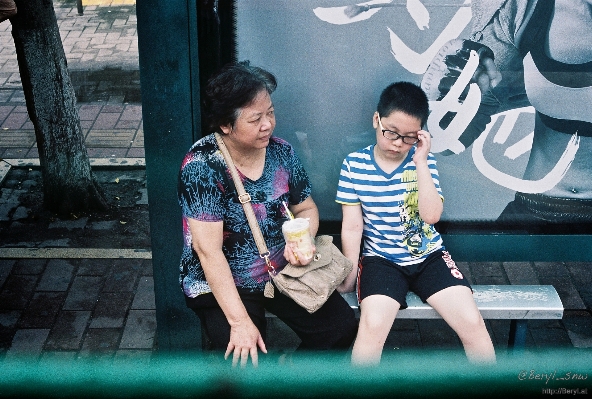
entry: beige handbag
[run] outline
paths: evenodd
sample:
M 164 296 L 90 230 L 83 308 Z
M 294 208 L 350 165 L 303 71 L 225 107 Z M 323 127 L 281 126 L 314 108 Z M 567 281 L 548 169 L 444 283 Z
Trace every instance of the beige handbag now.
M 353 265 L 333 243 L 332 236 L 322 235 L 315 238 L 316 252 L 311 262 L 305 266 L 295 266 L 291 264 L 286 265 L 282 271 L 277 273 L 271 263 L 267 247 L 250 203 L 250 195 L 246 192 L 230 155 L 220 135 L 215 133 L 216 140 L 228 166 L 237 190 L 239 200 L 243 206 L 246 215 L 261 257 L 265 259 L 273 285 L 269 282 L 266 285 L 264 295 L 272 299 L 274 295 L 274 286 L 283 294 L 289 297 L 312 314 L 322 306 L 337 287 L 353 269 Z

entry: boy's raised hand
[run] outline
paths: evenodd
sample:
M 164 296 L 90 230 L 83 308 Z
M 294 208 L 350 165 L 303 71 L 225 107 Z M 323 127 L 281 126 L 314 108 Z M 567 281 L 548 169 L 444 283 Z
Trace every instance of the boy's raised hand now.
M 416 165 L 420 162 L 424 162 L 427 161 L 428 155 L 430 151 L 431 145 L 431 137 L 430 133 L 424 130 L 420 130 L 418 133 L 418 137 L 419 141 L 416 145 L 416 150 L 413 156 L 413 160 Z

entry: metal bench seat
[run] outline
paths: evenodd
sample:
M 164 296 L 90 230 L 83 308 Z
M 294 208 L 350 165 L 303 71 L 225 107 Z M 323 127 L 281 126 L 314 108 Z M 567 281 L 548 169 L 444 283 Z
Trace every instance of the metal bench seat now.
M 527 326 L 527 321 L 535 319 L 562 319 L 564 310 L 563 305 L 557 292 L 552 285 L 472 285 L 474 299 L 484 319 L 510 320 L 508 348 L 515 354 L 523 352 L 525 346 Z M 430 305 L 421 301 L 418 296 L 409 291 L 406 298 L 408 307 L 399 311 L 396 319 L 440 319 L 441 317 Z M 355 292 L 341 294 L 359 317 L 358 300 Z M 276 317 L 271 313 L 266 311 L 266 317 Z M 205 349 L 207 337 L 201 344 Z M 202 331 L 202 340 L 206 333 Z
M 473 285 L 474 297 L 477 305 L 484 319 L 504 319 L 511 320 L 508 346 L 515 353 L 523 351 L 526 339 L 527 319 L 562 319 L 564 308 L 558 293 L 552 285 Z M 410 292 L 407 297 L 408 308 L 400 310 L 397 315 L 397 319 L 437 319 L 442 317 L 429 305 L 421 301 L 415 294 Z M 357 295 L 352 292 L 342 295 L 359 316 Z

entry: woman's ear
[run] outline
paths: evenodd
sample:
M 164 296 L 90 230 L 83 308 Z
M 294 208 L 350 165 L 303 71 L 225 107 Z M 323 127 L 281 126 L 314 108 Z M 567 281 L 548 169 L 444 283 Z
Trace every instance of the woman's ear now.
M 232 125 L 230 124 L 223 126 L 221 124 L 220 128 L 223 134 L 228 135 L 232 130 Z

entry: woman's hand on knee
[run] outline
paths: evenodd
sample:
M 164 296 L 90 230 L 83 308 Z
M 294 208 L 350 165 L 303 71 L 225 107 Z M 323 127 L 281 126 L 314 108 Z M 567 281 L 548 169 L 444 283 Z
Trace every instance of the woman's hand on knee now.
M 241 367 L 246 367 L 250 355 L 253 364 L 256 368 L 258 365 L 258 347 L 263 353 L 267 353 L 266 346 L 260 333 L 256 326 L 249 320 L 247 323 L 235 326 L 231 326 L 230 339 L 224 358 L 227 359 L 232 352 L 233 354 L 232 364 L 234 368 L 240 362 Z

